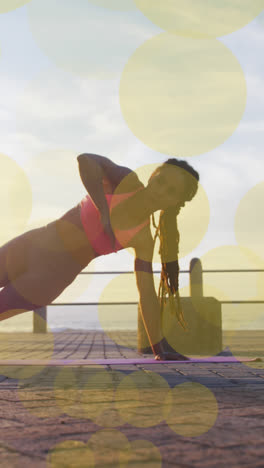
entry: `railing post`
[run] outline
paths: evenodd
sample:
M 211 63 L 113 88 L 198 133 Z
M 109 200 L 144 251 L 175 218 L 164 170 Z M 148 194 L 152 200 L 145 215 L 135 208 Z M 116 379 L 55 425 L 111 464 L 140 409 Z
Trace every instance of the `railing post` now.
M 202 264 L 200 259 L 198 258 L 193 258 L 190 263 L 190 295 L 193 299 L 198 298 L 202 298 L 203 296 L 203 285 L 202 268 Z
M 48 307 L 44 306 L 38 309 L 33 311 L 33 333 L 46 333 L 47 331 L 47 308 Z

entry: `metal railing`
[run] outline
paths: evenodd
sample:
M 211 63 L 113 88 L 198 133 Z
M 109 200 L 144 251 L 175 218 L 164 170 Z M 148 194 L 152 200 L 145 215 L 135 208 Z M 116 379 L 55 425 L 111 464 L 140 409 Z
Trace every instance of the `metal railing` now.
M 180 274 L 190 274 L 190 284 L 191 296 L 199 297 L 203 297 L 203 274 L 222 273 L 264 273 L 264 269 L 232 269 L 228 270 L 208 269 L 203 270 L 200 259 L 195 258 L 190 261 L 190 270 L 181 270 Z M 34 311 L 33 316 L 33 333 L 45 333 L 47 330 L 47 305 Z M 51 306 L 86 306 L 109 305 L 138 305 L 138 301 L 116 302 L 57 302 L 48 305 Z M 100 271 L 96 272 L 82 272 L 78 275 L 103 275 L 134 274 L 134 271 Z M 262 300 L 218 300 L 222 304 L 264 304 L 264 299 Z M 153 274 L 160 274 L 160 270 L 154 270 Z

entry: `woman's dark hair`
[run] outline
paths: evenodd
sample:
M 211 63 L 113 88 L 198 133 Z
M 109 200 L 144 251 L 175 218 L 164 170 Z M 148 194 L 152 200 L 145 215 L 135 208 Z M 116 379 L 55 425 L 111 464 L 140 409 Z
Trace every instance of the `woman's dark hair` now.
M 159 237 L 160 244 L 160 248 L 159 252 L 161 257 L 162 268 L 158 295 L 160 300 L 161 308 L 161 314 L 163 314 L 164 308 L 168 300 L 171 313 L 175 313 L 178 321 L 184 329 L 187 329 L 180 302 L 179 291 L 179 265 L 178 258 L 180 237 L 177 224 L 177 206 L 173 206 L 160 213 L 158 227 L 155 222 L 154 216 L 152 213 L 152 221 L 156 231 L 154 241 Z M 185 188 L 183 197 L 183 201 L 190 201 L 196 194 L 198 187 L 199 175 L 197 171 L 185 161 L 174 158 L 170 158 L 157 168 L 151 176 L 152 177 L 168 164 L 175 166 L 184 171 L 185 184 Z M 170 261 L 171 258 L 175 260 Z

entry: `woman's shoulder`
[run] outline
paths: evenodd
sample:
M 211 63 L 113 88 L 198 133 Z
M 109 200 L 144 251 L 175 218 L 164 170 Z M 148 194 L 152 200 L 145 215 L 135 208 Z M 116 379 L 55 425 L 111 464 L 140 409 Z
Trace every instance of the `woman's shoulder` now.
M 105 194 L 114 194 L 112 193 L 119 194 L 130 193 L 138 190 L 145 187 L 140 181 L 136 173 L 131 170 L 127 168 L 120 169 L 116 175 L 116 177 L 111 179 L 104 175 L 102 181 Z
M 146 261 L 151 262 L 152 260 L 154 249 L 154 240 L 152 236 L 150 225 L 150 223 L 144 223 L 144 225 L 140 230 L 133 238 L 131 241 L 129 246 L 133 248 L 135 251 L 135 257 L 138 258 L 144 259 Z
M 136 173 L 132 170 L 126 167 L 120 167 L 119 176 L 116 181 L 116 185 L 115 190 L 116 193 L 126 193 L 136 191 L 144 188 L 143 184 L 138 177 Z

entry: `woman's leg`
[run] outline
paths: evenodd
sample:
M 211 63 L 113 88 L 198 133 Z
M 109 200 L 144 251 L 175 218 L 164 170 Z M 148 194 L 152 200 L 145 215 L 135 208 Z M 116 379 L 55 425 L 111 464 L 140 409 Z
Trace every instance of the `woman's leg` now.
M 63 232 L 64 235 L 62 243 L 61 232 L 58 236 L 57 222 L 54 222 L 42 228 L 37 229 L 23 235 L 23 244 L 21 239 L 16 244 L 16 249 L 19 254 L 20 248 L 24 247 L 23 262 L 15 267 L 15 261 L 10 275 L 11 268 L 7 266 L 7 271 L 10 281 L 0 292 L 0 321 L 26 311 L 38 309 L 39 307 L 52 303 L 75 278 L 82 270 L 94 257 L 93 252 L 87 253 L 87 246 L 74 243 L 74 250 L 71 242 L 71 249 L 65 249 L 65 238 L 73 239 L 71 228 L 66 234 L 65 226 Z M 18 266 L 20 266 L 21 275 L 15 275 L 19 270 Z M 76 260 L 76 251 L 79 253 Z M 74 252 L 73 256 L 72 248 Z
M 27 310 L 36 310 L 36 305 L 26 300 L 26 298 L 20 295 L 14 286 L 16 279 L 23 276 L 26 272 L 28 267 L 28 263 L 27 259 L 29 254 L 28 250 L 30 246 L 32 237 L 36 235 L 37 230 L 31 230 L 9 241 L 0 248 L 0 288 L 5 288 L 0 291 L 0 320 L 11 317 Z
M 19 293 L 15 286 L 11 283 L 8 283 L 0 292 L 0 321 L 4 320 L 8 318 L 12 317 L 27 311 L 36 310 L 40 307 L 38 304 L 34 304 L 28 300 L 23 295 Z M 26 274 L 24 279 L 22 275 L 24 282 L 28 276 Z M 30 280 L 29 276 L 27 280 Z
M 6 265 L 7 249 L 4 248 L 4 246 L 0 248 L 0 288 L 2 288 L 7 285 L 9 281 Z
M 50 304 L 57 298 L 70 283 L 62 278 L 58 279 L 56 275 L 39 270 L 39 271 L 26 272 L 11 283 L 7 284 L 0 292 L 0 321 L 17 315 L 27 311 L 36 310 L 42 306 Z
M 31 235 L 31 231 L 26 233 L 15 238 L 3 245 L 0 249 L 0 288 L 2 288 L 8 284 L 11 280 L 16 278 L 25 272 L 27 268 L 26 261 L 27 252 L 27 248 L 28 242 L 26 241 Z

